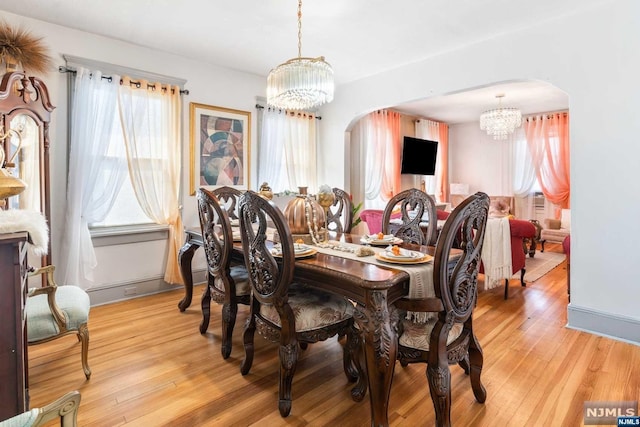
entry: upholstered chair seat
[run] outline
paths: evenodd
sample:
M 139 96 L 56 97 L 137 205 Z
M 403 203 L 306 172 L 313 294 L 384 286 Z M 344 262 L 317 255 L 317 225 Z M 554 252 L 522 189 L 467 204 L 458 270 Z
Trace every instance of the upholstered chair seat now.
M 61 332 L 52 315 L 48 304 L 47 295 L 41 294 L 28 298 L 26 304 L 26 309 L 28 317 L 27 327 L 28 343 L 34 343 L 57 335 Z M 83 290 L 75 286 L 66 285 L 58 287 L 55 296 L 56 303 L 64 315 L 66 324 L 68 329 L 78 329 L 82 324 L 86 324 L 88 320 L 90 308 L 90 300 L 88 294 Z M 34 292 L 36 288 L 32 288 L 29 293 Z
M 293 283 L 289 288 L 289 297 L 288 302 L 295 316 L 295 329 L 298 333 L 322 328 L 339 322 L 348 320 L 353 316 L 354 308 L 345 298 L 324 292 L 320 292 L 300 284 Z M 274 306 L 270 304 L 262 304 L 260 307 L 260 314 L 265 318 L 279 327 L 281 326 L 280 316 Z
M 90 307 L 90 299 L 87 293 L 81 288 L 70 285 L 58 286 L 55 282 L 53 274 L 56 266 L 50 265 L 30 271 L 29 276 L 46 275 L 46 285 L 29 289 L 25 307 L 27 322 L 27 340 L 29 345 L 44 343 L 71 334 L 76 334 L 81 344 L 81 358 L 83 370 L 87 379 L 91 377 L 91 371 L 88 365 L 88 355 L 89 337 L 88 322 Z
M 429 342 L 432 330 L 435 325 L 437 320 L 437 316 L 434 316 L 425 323 L 415 322 L 405 318 L 402 322 L 402 333 L 399 339 L 399 344 L 405 347 L 417 349 L 425 351 L 429 351 L 430 347 Z M 462 333 L 464 324 L 459 322 L 453 325 L 448 335 L 447 341 L 447 345 L 453 343 Z
M 244 265 L 238 265 L 230 267 L 230 275 L 235 283 L 235 290 L 236 296 L 249 296 L 251 291 L 250 282 L 249 283 L 248 273 Z M 214 287 L 220 291 L 220 292 L 224 292 L 224 286 L 222 281 L 215 281 Z

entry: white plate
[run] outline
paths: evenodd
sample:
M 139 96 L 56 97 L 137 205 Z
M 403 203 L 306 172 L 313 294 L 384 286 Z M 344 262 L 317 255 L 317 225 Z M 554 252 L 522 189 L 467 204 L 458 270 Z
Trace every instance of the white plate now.
M 406 259 L 390 258 L 386 257 L 384 251 L 375 255 L 376 259 L 380 261 L 395 264 L 419 264 L 426 263 L 432 260 L 434 258 L 430 255 L 426 254 L 422 254 L 422 257 L 417 258 L 413 259 Z
M 315 254 L 317 251 L 313 248 L 307 245 L 294 243 L 294 255 L 296 258 L 309 256 Z M 281 246 L 279 244 L 273 247 L 272 252 L 274 256 L 282 256 Z
M 371 235 L 367 236 L 363 236 L 360 241 L 362 244 L 377 245 L 381 245 L 398 244 L 403 242 L 403 240 L 392 235 L 387 235 L 382 239 L 378 239 L 376 235 Z
M 394 254 L 391 250 L 387 250 L 382 254 L 385 258 L 397 260 L 414 260 L 422 258 L 425 254 L 420 252 L 401 249 L 401 253 L 398 255 Z

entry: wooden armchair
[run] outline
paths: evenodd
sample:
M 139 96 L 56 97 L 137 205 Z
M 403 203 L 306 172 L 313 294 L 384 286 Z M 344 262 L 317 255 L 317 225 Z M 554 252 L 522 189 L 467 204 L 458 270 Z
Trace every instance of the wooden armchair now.
M 262 336 L 279 345 L 279 410 L 282 417 L 289 416 L 292 404 L 291 387 L 301 346 L 330 338 L 338 334 L 347 336 L 343 359 L 344 371 L 349 381 L 355 381 L 359 375 L 357 371 L 360 366 L 354 359 L 357 354 L 358 338 L 354 328 L 353 305 L 348 299 L 293 282 L 295 255 L 291 232 L 282 212 L 273 203 L 248 190 L 240 200 L 240 216 L 243 250 L 252 290 L 249 319 L 246 324 L 243 337 L 245 353 L 241 366 L 241 374 L 248 374 L 252 365 L 254 353 L 254 336 L 256 328 Z M 279 237 L 281 250 L 277 256 L 273 254 L 266 235 L 267 224 L 273 224 Z
M 423 245 L 430 245 L 435 243 L 437 232 L 437 215 L 435 201 L 431 196 L 417 189 L 408 189 L 397 194 L 391 198 L 384 209 L 382 221 L 382 231 L 385 235 L 391 233 L 407 242 Z M 397 227 L 389 223 L 396 208 L 400 210 L 401 222 Z M 422 226 L 425 220 L 425 213 L 428 221 L 426 227 Z
M 51 403 L 41 408 L 35 408 L 6 420 L 0 422 L 0 427 L 37 427 L 45 425 L 49 421 L 59 418 L 61 427 L 77 427 L 77 414 L 81 398 L 80 392 L 74 391 L 65 395 Z
M 88 294 L 82 289 L 76 286 L 69 285 L 57 287 L 53 275 L 56 266 L 50 265 L 29 271 L 29 276 L 34 276 L 46 273 L 47 285 L 42 287 L 29 289 L 28 296 L 25 307 L 27 322 L 27 339 L 29 345 L 44 343 L 71 334 L 76 334 L 81 344 L 81 360 L 85 376 L 88 380 L 92 374 L 88 364 L 88 352 L 89 340 L 88 319 L 90 308 L 90 300 Z
M 437 242 L 433 276 L 436 298 L 412 299 L 402 299 L 396 302 L 396 307 L 407 312 L 408 316 L 401 316 L 398 354 L 398 358 L 403 366 L 412 363 L 426 363 L 430 392 L 435 407 L 437 426 L 450 426 L 451 386 L 449 364 L 458 363 L 469 374 L 474 395 L 478 402 L 483 403 L 486 398 L 486 392 L 480 378 L 483 362 L 482 350 L 474 332 L 472 314 L 477 300 L 477 279 L 490 199 L 483 193 L 476 193 L 459 204 L 448 218 Z M 463 254 L 457 258 L 451 258 L 450 253 L 456 239 L 460 239 Z
M 228 213 L 222 206 L 215 194 L 201 187 L 197 192 L 198 211 L 203 239 L 203 244 L 207 266 L 207 285 L 202 296 L 201 305 L 203 318 L 200 327 L 200 333 L 204 334 L 208 328 L 210 320 L 210 308 L 211 300 L 223 305 L 222 314 L 222 343 L 221 350 L 223 358 L 227 359 L 230 355 L 232 347 L 232 335 L 235 324 L 238 304 L 249 304 L 250 289 L 247 271 L 243 264 L 231 266 L 231 254 L 233 243 L 233 233 Z M 235 207 L 235 198 L 232 203 Z
M 335 197 L 333 205 L 327 210 L 327 228 L 332 231 L 336 231 L 338 233 L 350 233 L 352 228 L 353 218 L 353 203 L 348 193 L 341 189 L 337 188 L 332 189 Z

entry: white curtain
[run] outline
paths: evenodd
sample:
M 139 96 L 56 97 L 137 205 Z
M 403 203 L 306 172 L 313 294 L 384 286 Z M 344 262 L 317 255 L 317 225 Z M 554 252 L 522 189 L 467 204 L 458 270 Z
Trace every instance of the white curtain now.
M 533 193 L 535 190 L 537 180 L 535 171 L 536 169 L 529 151 L 524 130 L 521 127 L 514 132 L 514 136 L 512 140 L 512 153 L 511 168 L 513 180 L 513 192 L 515 197 L 516 211 L 516 217 L 524 219 L 531 219 L 535 218 L 533 199 Z
M 439 190 L 442 185 L 441 171 L 443 162 L 443 150 L 438 146 L 436 161 L 436 166 L 434 176 L 425 175 L 421 177 L 423 178 L 425 183 L 425 191 L 427 194 L 439 196 Z M 440 135 L 439 124 L 440 123 L 425 119 L 415 120 L 415 134 L 417 138 L 440 142 Z M 443 201 L 438 197 L 436 197 L 439 201 Z
M 316 146 L 317 136 L 316 119 L 313 114 L 305 113 L 293 113 L 271 108 L 265 108 L 262 114 L 262 123 L 260 143 L 259 176 L 260 183 L 267 181 L 275 193 L 285 190 L 295 190 L 300 186 L 307 186 L 313 191 L 317 189 L 317 157 Z
M 93 279 L 93 271 L 97 263 L 88 227 L 89 223 L 102 221 L 110 209 L 127 173 L 124 157 L 112 155 L 119 150 L 124 150 L 117 111 L 117 95 L 119 86 L 103 78 L 100 72 L 78 67 L 72 101 L 69 161 L 66 211 L 59 269 L 63 284 L 72 284 L 87 288 Z M 121 77 L 111 74 L 112 79 L 117 82 Z
M 314 115 L 303 113 L 288 113 L 286 131 L 284 141 L 284 149 L 285 159 L 288 181 L 291 188 L 297 188 L 301 186 L 307 187 L 312 191 L 318 190 L 317 179 L 316 127 L 316 120 Z
M 367 115 L 360 120 L 358 124 L 359 128 L 359 135 L 364 143 L 361 145 L 364 159 L 364 182 L 365 206 L 375 208 L 375 201 L 379 201 L 378 205 L 385 206 L 384 201 L 380 198 L 383 174 L 383 164 L 385 157 L 385 148 L 384 144 L 376 142 L 385 140 L 377 137 L 379 130 L 373 125 L 373 115 Z
M 260 140 L 258 174 L 259 172 L 259 183 L 267 182 L 276 193 L 286 189 L 289 189 L 285 171 L 282 167 L 282 160 L 284 157 L 284 149 L 283 138 L 285 126 L 285 115 L 278 111 L 272 108 L 266 108 L 262 110 L 262 123 Z
M 181 155 L 180 119 L 181 113 L 180 88 L 167 86 L 164 90 L 159 82 L 151 84 L 143 80 L 139 81 L 141 89 L 131 84 L 129 79 L 125 77 L 119 88 L 119 110 L 126 146 L 130 177 L 137 198 L 145 214 L 157 224 L 165 224 L 169 226 L 169 247 L 164 280 L 169 283 L 182 283 L 177 258 L 182 243 L 183 229 L 179 208 L 178 196 L 180 177 Z

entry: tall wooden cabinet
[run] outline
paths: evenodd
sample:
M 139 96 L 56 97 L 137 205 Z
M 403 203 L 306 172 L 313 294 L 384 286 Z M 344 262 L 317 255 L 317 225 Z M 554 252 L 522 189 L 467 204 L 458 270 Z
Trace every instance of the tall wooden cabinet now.
M 27 287 L 26 279 L 27 271 L 27 263 L 26 244 L 28 235 L 25 231 L 16 233 L 0 234 L 0 421 L 28 410 L 28 382 L 27 365 L 28 367 L 25 306 Z

